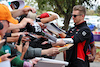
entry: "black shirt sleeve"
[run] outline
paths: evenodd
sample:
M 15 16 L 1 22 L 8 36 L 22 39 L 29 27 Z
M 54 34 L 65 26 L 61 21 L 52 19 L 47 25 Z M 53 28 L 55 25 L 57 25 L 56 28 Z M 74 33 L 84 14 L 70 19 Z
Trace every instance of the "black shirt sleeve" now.
M 84 42 L 82 41 L 88 40 L 91 36 L 91 31 L 87 28 L 83 28 L 85 29 L 80 29 L 82 30 L 78 31 L 77 35 L 76 33 L 73 38 L 74 42 L 75 43 Z

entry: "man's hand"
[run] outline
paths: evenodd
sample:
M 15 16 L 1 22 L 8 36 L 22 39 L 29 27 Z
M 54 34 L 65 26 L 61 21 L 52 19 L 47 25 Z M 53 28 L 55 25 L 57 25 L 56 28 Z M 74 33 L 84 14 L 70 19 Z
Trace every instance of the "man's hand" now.
M 34 24 L 32 19 L 28 18 L 24 18 L 20 23 L 16 24 L 14 24 L 10 23 L 10 25 L 8 29 L 8 30 L 12 30 L 17 29 L 25 28 L 25 25 L 26 27 L 27 23 L 31 23 L 29 24 L 33 26 Z
M 43 30 L 44 29 L 47 27 L 41 22 L 37 22 Z
M 48 44 L 48 41 L 44 41 L 43 43 L 42 41 L 42 45 Z
M 26 7 L 28 8 L 24 8 L 22 9 L 24 14 L 28 14 L 29 11 L 33 11 L 31 12 L 36 13 L 36 9 L 31 7 Z
M 6 58 L 11 55 L 8 53 L 6 54 L 5 54 L 1 56 L 0 55 L 1 61 L 6 61 L 7 60 L 12 61 L 15 57 L 8 59 L 10 58 Z
M 54 56 L 58 54 L 59 54 L 59 52 L 58 48 L 52 47 L 54 48 L 50 48 L 46 50 L 46 55 L 49 56 Z
M 22 44 L 22 41 L 19 45 L 15 44 L 16 47 L 15 47 L 18 51 L 22 53 L 23 42 Z
M 19 24 L 19 28 L 26 28 L 24 27 L 28 24 L 26 23 L 30 23 L 32 26 L 34 24 L 32 19 L 28 18 L 24 18 Z
M 28 8 L 24 8 L 11 11 L 12 16 L 15 18 L 22 15 L 28 14 L 29 11 L 32 11 L 32 13 L 36 13 L 36 9 L 31 7 L 26 7 Z
M 54 14 L 49 17 L 43 18 L 41 20 L 42 23 L 46 23 L 54 20 L 58 18 L 57 15 Z
M 67 44 L 63 41 L 63 39 L 60 40 L 55 43 L 52 43 L 52 46 L 63 46 Z
M 88 54 L 88 58 L 89 62 L 93 62 L 95 58 L 95 57 L 91 55 L 93 54 Z
M 22 39 L 22 43 L 25 43 L 25 41 L 32 41 L 29 39 L 31 38 L 27 36 L 23 36 Z
M 26 42 L 22 50 L 22 52 L 26 53 L 27 50 L 29 46 L 29 42 Z
M 36 63 L 40 60 L 36 59 L 32 59 L 28 61 L 33 65 L 38 64 Z
M 28 34 L 28 32 L 20 32 L 16 33 L 12 33 L 11 35 L 12 37 L 16 37 L 21 35 L 25 36 L 24 35 Z

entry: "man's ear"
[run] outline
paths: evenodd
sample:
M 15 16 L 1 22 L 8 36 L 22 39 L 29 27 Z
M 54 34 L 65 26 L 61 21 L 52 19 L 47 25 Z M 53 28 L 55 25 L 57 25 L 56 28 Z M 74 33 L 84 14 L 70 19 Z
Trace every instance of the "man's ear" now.
M 0 21 L 0 30 L 2 30 L 3 29 L 3 25 Z

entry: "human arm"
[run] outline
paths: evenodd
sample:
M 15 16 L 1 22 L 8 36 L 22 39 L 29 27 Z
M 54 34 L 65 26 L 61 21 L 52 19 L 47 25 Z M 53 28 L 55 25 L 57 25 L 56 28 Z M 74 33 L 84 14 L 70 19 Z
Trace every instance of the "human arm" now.
M 37 63 L 37 60 L 32 60 L 32 63 L 28 62 L 26 62 L 26 64 L 29 63 L 28 65 L 25 65 L 25 61 L 21 60 L 20 59 L 20 58 L 16 57 L 10 58 L 12 59 L 6 58 L 11 55 L 9 54 L 7 54 L 2 51 L 0 51 L 0 57 L 2 61 L 9 60 L 11 61 L 11 65 L 14 66 L 20 67 L 24 67 L 27 66 L 25 67 L 32 66 L 33 66 L 33 64 Z
M 66 45 L 66 44 L 62 38 L 61 40 L 60 40 L 55 43 L 51 43 L 52 46 L 62 46 Z
M 21 58 L 22 61 L 23 59 L 23 58 L 29 46 L 29 42 L 26 42 L 22 50 L 22 54 L 20 58 Z
M 46 23 L 54 20 L 58 18 L 57 15 L 53 14 L 49 17 L 43 18 L 41 20 L 42 23 Z
M 91 54 L 88 54 L 88 60 L 91 62 L 93 62 L 95 58 L 96 52 L 96 48 L 94 44 L 94 42 L 91 47 Z
M 38 56 L 36 57 L 41 57 L 41 52 L 42 48 L 34 48 L 29 46 L 29 47 L 25 54 L 24 59 L 29 59 L 30 57 L 30 59 L 35 57 Z
M 24 36 L 25 35 L 29 33 L 27 32 L 19 32 L 17 33 L 11 33 L 11 36 L 14 37 L 22 35 Z
M 10 58 L 7 57 L 11 55 L 8 53 L 6 54 L 5 54 L 1 56 L 0 55 L 1 62 L 6 61 L 6 60 L 13 61 L 11 60 L 15 58 L 16 57 Z
M 63 33 L 59 33 L 59 35 L 61 38 L 65 38 L 67 35 L 66 34 L 62 32 Z
M 15 24 L 10 23 L 9 25 L 10 25 L 8 29 L 9 30 L 18 29 L 23 28 L 28 24 L 26 23 L 30 23 L 32 26 L 34 24 L 32 19 L 28 18 L 24 18 L 20 23 L 16 24 Z
M 1 61 L 6 61 L 7 60 L 11 61 L 16 57 L 10 58 L 7 57 L 10 56 L 10 54 L 8 53 L 6 54 L 5 52 L 1 51 L 0 50 L 0 55 Z
M 6 40 L 4 39 L 3 38 L 0 42 L 0 50 L 4 44 Z
M 18 38 L 20 37 L 7 37 L 7 41 L 8 43 L 13 42 L 18 42 Z
M 23 45 L 21 41 L 21 44 L 17 45 L 18 44 L 15 44 L 15 48 L 18 49 L 16 50 L 22 53 L 22 49 Z
M 29 11 L 33 11 L 31 12 L 36 13 L 36 10 L 35 9 L 31 7 L 26 7 L 28 8 L 24 8 L 11 11 L 12 16 L 15 18 L 22 15 L 27 14 L 28 14 Z
M 33 67 L 33 64 L 37 64 L 38 60 L 36 59 L 32 59 L 31 62 L 27 62 L 27 61 L 20 60 L 20 58 L 16 57 L 11 61 L 12 66 L 23 67 Z
M 41 51 L 41 55 L 53 56 L 59 54 L 59 52 L 58 48 L 52 47 L 54 48 L 45 49 Z
M 37 56 L 37 57 L 41 57 L 42 55 L 53 56 L 59 53 L 58 48 L 51 48 L 42 50 L 41 48 L 35 48 L 29 47 L 26 53 L 25 54 L 24 58 L 26 59 L 29 58 L 33 58 Z
M 17 37 L 7 37 L 7 42 L 9 43 L 14 42 L 18 42 L 19 36 L 15 36 Z M 23 36 L 22 38 L 22 42 L 29 41 L 30 41 L 29 37 Z
M 91 37 L 91 32 L 89 28 L 82 28 L 84 29 L 80 29 L 77 33 L 70 37 L 73 39 L 74 43 L 75 44 L 89 40 L 87 41 L 89 41 Z

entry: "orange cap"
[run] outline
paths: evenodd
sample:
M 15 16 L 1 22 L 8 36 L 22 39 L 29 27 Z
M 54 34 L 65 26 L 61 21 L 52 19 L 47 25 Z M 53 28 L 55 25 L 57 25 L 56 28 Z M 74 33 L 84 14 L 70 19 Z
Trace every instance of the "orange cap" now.
M 24 8 L 31 7 L 26 5 L 25 5 Z
M 6 20 L 10 22 L 10 23 L 17 24 L 18 22 L 18 20 L 14 19 L 11 14 L 11 13 L 6 5 L 0 4 L 0 20 Z

